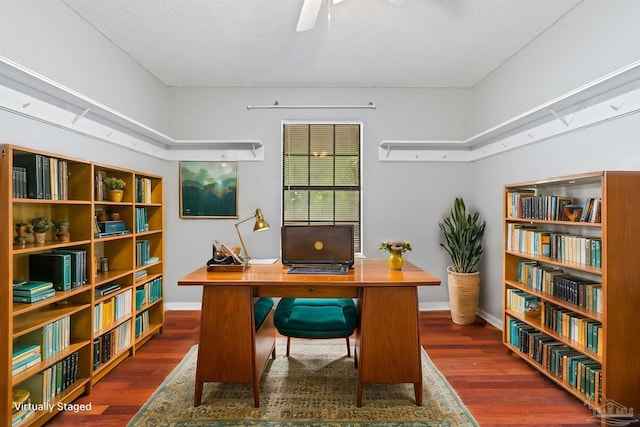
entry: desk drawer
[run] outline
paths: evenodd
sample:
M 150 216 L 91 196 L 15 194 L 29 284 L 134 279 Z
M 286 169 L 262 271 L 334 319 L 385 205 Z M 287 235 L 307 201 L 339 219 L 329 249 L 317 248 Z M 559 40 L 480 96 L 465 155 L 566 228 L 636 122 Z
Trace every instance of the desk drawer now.
M 354 298 L 358 296 L 357 287 L 343 286 L 333 286 L 301 285 L 275 285 L 271 286 L 257 286 L 257 296 L 264 297 L 282 297 L 305 298 Z

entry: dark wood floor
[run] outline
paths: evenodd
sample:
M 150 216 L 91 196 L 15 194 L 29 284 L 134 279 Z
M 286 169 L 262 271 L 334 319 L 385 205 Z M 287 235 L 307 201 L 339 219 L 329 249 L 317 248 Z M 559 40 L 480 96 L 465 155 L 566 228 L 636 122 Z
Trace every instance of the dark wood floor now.
M 501 332 L 480 319 L 472 326 L 453 325 L 448 312 L 420 312 L 421 342 L 440 371 L 448 380 L 481 426 L 595 426 L 587 420 L 592 414 L 579 400 L 569 395 L 524 362 L 508 352 L 501 342 Z M 94 387 L 92 395 L 80 398 L 76 403 L 92 403 L 92 412 L 67 412 L 57 415 L 47 426 L 63 427 L 68 426 L 125 426 L 172 369 L 176 366 L 190 347 L 197 342 L 199 318 L 199 311 L 168 311 L 164 332 L 156 337 Z

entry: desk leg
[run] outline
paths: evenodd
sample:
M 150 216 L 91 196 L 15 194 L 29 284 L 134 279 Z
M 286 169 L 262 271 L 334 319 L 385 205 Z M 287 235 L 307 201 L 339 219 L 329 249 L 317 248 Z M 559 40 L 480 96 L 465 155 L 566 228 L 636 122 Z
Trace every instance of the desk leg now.
M 418 323 L 418 308 L 417 287 L 366 287 L 361 289 L 359 298 L 360 324 L 356 343 L 359 357 L 358 364 L 357 407 L 361 407 L 363 386 L 367 383 L 413 383 L 417 406 L 422 404 L 422 371 Z
M 259 405 L 258 390 L 254 380 L 254 317 L 252 291 L 251 287 L 235 286 L 203 286 L 203 294 L 201 316 L 201 324 L 196 373 L 194 406 L 200 406 L 204 382 L 240 382 L 252 384 L 254 388 L 254 402 Z

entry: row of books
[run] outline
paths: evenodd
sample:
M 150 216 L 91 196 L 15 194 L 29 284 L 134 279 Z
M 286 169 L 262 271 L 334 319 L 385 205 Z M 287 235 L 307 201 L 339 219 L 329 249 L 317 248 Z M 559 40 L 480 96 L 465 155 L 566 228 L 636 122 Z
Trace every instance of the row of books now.
M 68 165 L 67 161 L 34 153 L 21 153 L 15 155 L 13 161 L 13 197 L 18 198 L 44 199 L 55 200 L 67 200 L 69 196 L 68 191 Z
M 507 217 L 512 218 L 542 220 L 557 221 L 574 221 L 598 223 L 601 222 L 601 215 L 602 205 L 601 198 L 586 198 L 583 204 L 574 204 L 573 197 L 554 195 L 536 195 L 534 191 L 525 191 L 507 192 Z M 569 212 L 574 215 L 569 216 Z
M 154 302 L 162 298 L 162 277 L 160 276 L 142 285 L 137 287 L 137 291 L 143 291 L 142 296 L 142 300 L 141 304 L 146 304 Z
M 140 314 L 136 316 L 135 321 L 135 336 L 136 338 L 140 337 L 143 333 L 145 331 L 149 328 L 150 324 L 150 318 L 148 310 L 146 310 Z
M 45 404 L 53 399 L 78 380 L 78 362 L 79 356 L 77 351 L 76 351 L 50 367 L 30 377 L 18 385 L 17 388 L 28 391 L 29 397 L 29 401 L 32 406 Z
M 100 302 L 94 306 L 94 333 L 107 328 L 114 323 L 130 314 L 132 310 L 132 290 L 128 289 L 105 301 Z
M 601 268 L 602 262 L 602 238 L 582 236 L 556 232 L 542 231 L 528 225 L 508 223 L 507 228 L 507 251 L 516 251 L 538 257 L 549 257 L 564 262 L 574 263 L 592 267 Z
M 29 254 L 29 280 L 38 280 L 51 281 L 55 290 L 64 291 L 81 286 L 87 283 L 87 251 L 78 249 L 64 249 L 45 253 Z
M 53 287 L 53 283 L 50 281 L 43 281 L 23 280 L 19 279 L 13 281 L 13 301 L 20 303 L 33 303 L 45 300 L 55 296 L 55 291 Z
M 136 176 L 135 182 L 136 186 L 136 203 L 152 203 L 152 182 L 150 178 Z
M 536 297 L 521 290 L 517 289 L 509 288 L 507 291 L 507 299 L 506 303 L 508 309 L 514 311 L 518 313 L 522 316 L 525 316 L 525 311 L 531 307 L 534 303 L 539 304 L 540 300 Z
M 601 385 L 602 377 L 600 364 L 584 354 L 573 349 L 538 330 L 534 327 L 520 320 L 507 316 L 508 327 L 506 331 L 507 335 L 507 341 L 521 352 L 527 355 L 539 365 L 558 379 L 576 389 L 586 397 L 598 403 L 602 400 Z
M 584 346 L 589 350 L 597 354 L 601 354 L 603 336 L 601 323 L 565 309 L 549 303 L 543 303 L 541 313 L 541 324 L 553 330 L 559 334 Z
M 12 359 L 12 375 L 15 375 L 38 364 L 42 361 L 42 347 L 38 344 L 18 343 L 13 346 Z
M 47 324 L 40 328 L 21 336 L 14 341 L 14 347 L 18 347 L 28 345 L 37 345 L 41 347 L 41 353 L 44 360 L 49 359 L 68 347 L 71 341 L 71 320 L 70 316 L 66 316 L 58 320 Z
M 113 330 L 101 336 L 93 341 L 93 369 L 95 370 L 99 368 L 101 364 L 108 362 L 112 357 L 127 348 L 131 343 L 131 321 L 126 321 L 126 322 L 113 329 Z
M 149 231 L 148 216 L 148 212 L 147 208 L 141 207 L 136 207 L 136 232 L 142 232 Z
M 554 266 L 542 265 L 535 261 L 523 260 L 519 260 L 517 268 L 517 282 L 543 293 L 565 300 L 585 309 L 599 313 L 603 313 L 603 299 L 602 284 L 596 281 L 582 278 L 565 273 L 559 268 Z
M 151 242 L 147 240 L 138 240 L 136 243 L 136 266 L 142 266 L 146 265 L 151 264 L 158 261 L 160 259 L 157 257 L 151 257 Z

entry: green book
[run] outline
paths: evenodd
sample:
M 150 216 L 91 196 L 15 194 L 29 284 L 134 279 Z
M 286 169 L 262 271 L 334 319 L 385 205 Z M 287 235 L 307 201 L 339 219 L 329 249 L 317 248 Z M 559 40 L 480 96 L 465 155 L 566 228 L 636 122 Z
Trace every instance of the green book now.
M 47 280 L 52 282 L 56 291 L 66 291 L 71 289 L 71 255 L 59 253 L 39 253 L 39 254 L 29 254 L 29 276 L 30 280 Z
M 52 289 L 48 289 L 43 292 L 36 295 L 26 296 L 13 295 L 13 302 L 26 303 L 33 303 L 41 301 L 55 296 L 55 291 Z
M 23 284 L 13 288 L 13 294 L 16 295 L 27 296 L 37 294 L 43 291 L 53 288 L 53 283 L 50 281 L 28 281 Z

